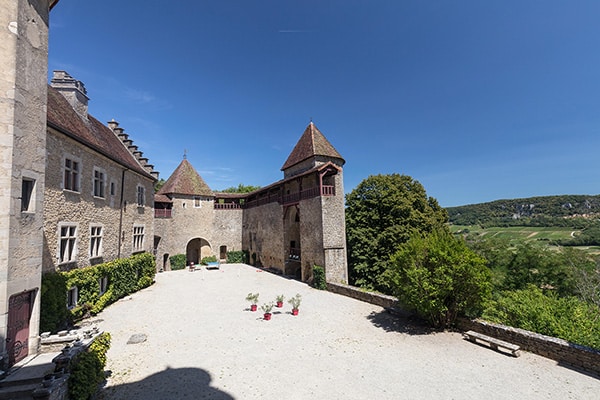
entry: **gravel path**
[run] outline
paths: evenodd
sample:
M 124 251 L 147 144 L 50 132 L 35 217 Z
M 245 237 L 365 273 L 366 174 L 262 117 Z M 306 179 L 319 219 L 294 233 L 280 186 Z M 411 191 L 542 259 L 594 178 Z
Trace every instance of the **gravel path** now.
M 600 394 L 600 380 L 558 365 L 554 361 L 525 352 L 517 359 L 465 341 L 458 333 L 434 333 L 387 314 L 380 307 L 328 292 L 315 290 L 300 282 L 273 275 L 242 264 L 224 264 L 220 270 L 175 271 L 158 274 L 154 285 L 111 306 L 98 316 L 100 328 L 111 333 L 112 341 L 107 368 L 111 375 L 100 397 L 107 400 L 120 399 L 378 399 L 597 399 Z M 245 298 L 248 292 L 260 292 L 260 305 L 282 293 L 287 299 L 299 292 L 303 298 L 299 315 L 292 316 L 287 301 L 282 309 L 275 308 L 272 321 L 262 320 L 262 312 L 251 312 Z M 126 344 L 134 335 L 145 342 Z

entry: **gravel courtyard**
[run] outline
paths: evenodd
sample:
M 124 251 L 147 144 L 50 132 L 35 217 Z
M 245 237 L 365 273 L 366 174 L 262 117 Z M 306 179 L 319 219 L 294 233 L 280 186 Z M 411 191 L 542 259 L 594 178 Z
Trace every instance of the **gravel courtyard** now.
M 517 359 L 465 341 L 459 333 L 434 333 L 384 312 L 382 308 L 328 292 L 315 290 L 300 282 L 271 274 L 242 264 L 223 264 L 220 270 L 173 271 L 157 274 L 154 285 L 111 306 L 98 316 L 98 326 L 113 336 L 107 367 L 111 374 L 100 398 L 108 400 L 115 399 L 361 399 L 596 399 L 600 397 L 600 380 L 562 366 L 551 360 L 525 352 Z M 271 321 L 262 320 L 262 311 L 251 312 L 245 298 L 249 292 L 260 292 L 260 304 L 274 300 L 280 294 L 290 297 L 299 292 L 303 298 L 298 316 L 292 316 L 287 299 L 282 309 L 275 308 Z M 135 335 L 145 335 L 146 340 L 139 343 L 126 343 Z

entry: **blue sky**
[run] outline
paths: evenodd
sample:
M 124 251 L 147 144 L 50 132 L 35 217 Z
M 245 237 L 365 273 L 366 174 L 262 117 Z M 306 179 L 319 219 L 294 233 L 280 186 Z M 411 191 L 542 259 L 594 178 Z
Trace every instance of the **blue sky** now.
M 512 198 L 561 194 L 599 194 L 600 182 L 600 1 L 541 1 L 293 0 L 215 0 L 207 1 L 109 0 L 97 1 L 61 0 L 51 13 L 49 70 L 65 70 L 86 85 L 90 99 L 89 112 L 103 122 L 116 119 L 166 180 L 180 162 L 186 149 L 188 158 L 214 191 L 242 184 L 264 186 L 283 178 L 280 168 L 311 119 L 346 160 L 344 180 L 347 193 L 370 175 L 396 173 L 408 175 L 422 183 L 429 196 L 435 197 L 444 207 Z

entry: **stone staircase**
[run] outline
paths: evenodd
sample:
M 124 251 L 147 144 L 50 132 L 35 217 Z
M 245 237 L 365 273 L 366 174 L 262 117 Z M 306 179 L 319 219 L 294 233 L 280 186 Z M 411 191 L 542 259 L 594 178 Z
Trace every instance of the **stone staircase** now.
M 20 362 L 0 378 L 0 400 L 26 400 L 45 398 L 45 396 L 34 396 L 34 391 L 44 387 L 43 383 L 45 375 L 53 373 L 55 366 L 51 360 L 59 354 L 57 353 L 44 353 L 29 357 Z

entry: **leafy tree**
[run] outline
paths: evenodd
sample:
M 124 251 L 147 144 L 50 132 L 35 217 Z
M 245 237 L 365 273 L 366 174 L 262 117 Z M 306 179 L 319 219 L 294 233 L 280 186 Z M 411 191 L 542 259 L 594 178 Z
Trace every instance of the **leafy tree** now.
M 399 300 L 403 303 L 415 309 L 419 315 L 426 319 L 435 327 L 443 328 L 452 325 L 458 315 L 478 316 L 483 309 L 484 304 L 491 296 L 491 276 L 484 259 L 469 249 L 463 241 L 454 237 L 448 231 L 439 229 L 428 235 L 414 235 L 409 241 L 402 245 L 398 251 L 391 259 L 391 266 L 385 275 Z
M 236 187 L 232 186 L 221 191 L 224 193 L 248 193 L 252 192 L 261 188 L 260 186 L 244 185 L 241 183 Z
M 384 292 L 389 292 L 387 285 L 381 280 L 381 276 L 387 268 L 390 256 L 395 253 L 399 245 L 407 241 L 415 232 L 424 233 L 443 228 L 447 220 L 447 213 L 433 197 L 427 197 L 424 187 L 417 181 L 408 176 L 397 174 L 371 176 L 363 181 L 350 193 L 346 195 L 346 227 L 350 283 L 370 289 L 374 289 Z
M 166 182 L 166 180 L 162 178 L 155 183 L 154 188 L 155 193 L 157 193 L 162 187 Z

